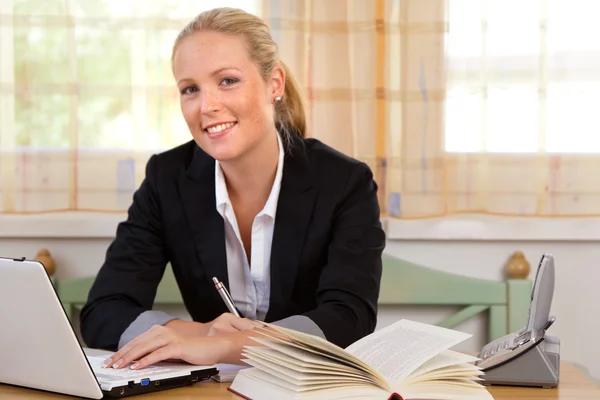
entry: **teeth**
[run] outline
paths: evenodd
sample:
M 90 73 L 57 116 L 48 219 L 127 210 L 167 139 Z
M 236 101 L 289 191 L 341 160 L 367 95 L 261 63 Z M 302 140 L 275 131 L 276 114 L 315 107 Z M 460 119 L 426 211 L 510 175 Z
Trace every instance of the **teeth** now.
M 236 123 L 231 122 L 229 123 L 227 123 L 214 126 L 207 129 L 206 128 L 207 132 L 212 134 L 220 132 L 233 126 Z

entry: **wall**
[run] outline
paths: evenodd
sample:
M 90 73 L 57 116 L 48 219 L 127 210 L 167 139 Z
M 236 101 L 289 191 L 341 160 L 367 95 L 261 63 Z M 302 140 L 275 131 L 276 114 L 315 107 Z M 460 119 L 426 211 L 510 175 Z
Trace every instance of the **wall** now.
M 600 379 L 600 348 L 595 340 L 600 327 L 600 268 L 600 222 L 596 220 L 511 220 L 461 217 L 452 219 L 419 221 L 389 221 L 387 227 L 389 241 L 385 251 L 404 259 L 450 272 L 493 280 L 503 280 L 503 264 L 512 252 L 522 250 L 534 269 L 542 252 L 552 252 L 556 259 L 556 282 L 552 313 L 558 318 L 550 332 L 561 339 L 561 358 L 585 366 L 596 379 Z M 0 256 L 32 258 L 40 247 L 46 247 L 51 251 L 58 264 L 56 276 L 60 278 L 91 275 L 98 269 L 121 215 L 96 216 L 61 215 L 57 216 L 0 216 Z M 380 311 L 378 328 L 384 326 L 400 318 L 406 318 L 433 323 L 454 311 L 450 309 L 384 307 Z M 457 327 L 475 336 L 457 349 L 475 351 L 484 344 L 485 331 L 485 316 L 480 316 Z M 183 309 L 166 310 L 184 318 L 188 317 Z

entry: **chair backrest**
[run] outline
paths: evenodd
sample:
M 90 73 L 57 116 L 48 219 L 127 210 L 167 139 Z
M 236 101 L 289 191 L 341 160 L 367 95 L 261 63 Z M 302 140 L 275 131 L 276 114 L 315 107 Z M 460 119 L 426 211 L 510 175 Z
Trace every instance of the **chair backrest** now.
M 58 295 L 68 316 L 72 320 L 75 315 L 86 302 L 90 290 L 95 278 L 94 276 L 85 277 L 57 280 L 55 280 L 55 284 Z M 183 305 L 183 300 L 174 276 L 171 266 L 167 265 L 161 281 L 158 287 L 154 303 L 157 305 Z
M 462 307 L 458 312 L 438 322 L 437 325 L 452 328 L 475 315 L 485 312 L 489 313 L 489 341 L 522 328 L 526 322 L 532 287 L 531 280 L 515 279 L 498 282 L 454 274 L 426 267 L 384 253 L 383 258 L 383 274 L 379 301 L 381 305 L 444 306 L 458 306 Z M 85 303 L 95 277 L 86 277 L 56 281 L 57 291 L 68 315 L 72 318 Z M 167 266 L 155 298 L 155 305 L 182 305 L 183 301 L 170 266 Z
M 437 325 L 452 328 L 481 312 L 489 312 L 488 342 L 521 328 L 526 324 L 532 287 L 532 281 L 524 279 L 510 279 L 498 282 L 454 274 L 430 268 L 384 254 L 383 259 L 384 265 L 379 304 L 388 305 L 435 306 L 457 306 L 462 307 L 458 312 L 438 322 Z

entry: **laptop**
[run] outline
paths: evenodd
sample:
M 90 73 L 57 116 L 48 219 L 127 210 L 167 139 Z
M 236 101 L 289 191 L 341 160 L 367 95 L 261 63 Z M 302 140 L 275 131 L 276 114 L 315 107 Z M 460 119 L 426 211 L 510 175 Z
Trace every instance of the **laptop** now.
M 185 386 L 208 379 L 217 374 L 219 370 L 214 366 L 195 366 L 181 363 L 158 363 L 138 371 L 102 367 L 102 361 L 113 353 L 82 348 L 43 265 L 39 262 L 22 259 L 0 258 L 0 383 L 94 399 L 106 397 L 123 397 Z

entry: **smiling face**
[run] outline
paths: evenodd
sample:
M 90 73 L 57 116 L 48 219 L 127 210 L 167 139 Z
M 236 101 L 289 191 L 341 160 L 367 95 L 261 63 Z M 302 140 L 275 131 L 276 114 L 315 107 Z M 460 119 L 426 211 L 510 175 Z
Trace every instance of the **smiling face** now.
M 283 70 L 278 64 L 267 78 L 263 79 L 257 64 L 250 57 L 247 43 L 243 37 L 230 35 L 209 31 L 201 31 L 184 38 L 179 44 L 174 55 L 173 64 L 173 72 L 180 94 L 180 103 L 183 116 L 196 143 L 207 153 L 219 161 L 227 161 L 234 160 L 261 148 L 275 132 L 273 98 L 283 95 L 285 78 Z

